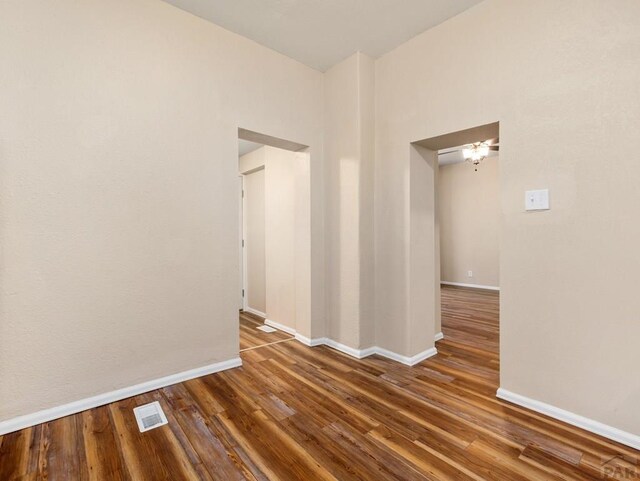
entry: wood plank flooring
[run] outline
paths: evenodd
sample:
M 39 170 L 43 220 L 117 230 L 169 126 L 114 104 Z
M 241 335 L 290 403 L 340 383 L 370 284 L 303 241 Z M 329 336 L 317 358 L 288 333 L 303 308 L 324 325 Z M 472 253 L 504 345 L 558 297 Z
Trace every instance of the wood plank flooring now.
M 262 332 L 256 328 L 264 324 L 264 319 L 247 312 L 241 311 L 239 315 L 240 327 L 240 350 L 242 351 L 259 347 L 273 343 L 293 339 L 293 336 L 281 331 L 270 333 Z
M 244 367 L 197 379 L 0 437 L 0 481 L 51 480 L 142 480 L 306 480 L 546 480 L 639 479 L 636 468 L 639 452 L 494 398 L 498 379 L 498 293 L 447 287 L 443 289 L 443 341 L 438 342 L 438 355 L 412 368 L 375 356 L 359 361 L 325 347 L 308 348 L 293 340 L 244 351 Z M 169 418 L 170 424 L 140 435 L 131 410 L 135 406 L 158 399 Z

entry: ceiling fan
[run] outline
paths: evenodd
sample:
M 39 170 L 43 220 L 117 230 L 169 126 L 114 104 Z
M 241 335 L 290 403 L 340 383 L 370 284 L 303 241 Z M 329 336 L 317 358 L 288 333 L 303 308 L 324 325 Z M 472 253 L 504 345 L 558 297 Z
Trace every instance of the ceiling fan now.
M 459 148 L 446 151 L 441 153 L 462 152 L 465 161 L 472 163 L 475 167 L 475 171 L 477 171 L 477 166 L 489 155 L 490 151 L 499 151 L 499 138 L 494 138 L 483 141 L 465 145 Z

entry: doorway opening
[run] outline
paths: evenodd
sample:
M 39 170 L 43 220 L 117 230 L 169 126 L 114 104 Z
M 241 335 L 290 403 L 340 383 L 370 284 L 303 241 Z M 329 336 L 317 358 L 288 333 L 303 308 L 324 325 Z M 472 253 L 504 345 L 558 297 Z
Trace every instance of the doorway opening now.
M 238 129 L 238 163 L 240 210 L 239 256 L 240 260 L 239 315 L 240 350 L 243 351 L 293 339 L 297 331 L 297 320 L 305 307 L 304 279 L 299 278 L 305 271 L 297 266 L 306 264 L 309 239 L 305 234 L 310 218 L 308 166 L 310 157 L 307 146 L 246 130 Z
M 412 143 L 411 186 L 419 191 L 416 195 L 412 192 L 412 202 L 430 202 L 428 216 L 416 214 L 412 221 L 424 224 L 416 242 L 424 242 L 433 253 L 430 259 L 431 272 L 435 272 L 436 278 L 423 283 L 431 297 L 434 333 L 437 348 L 446 351 L 453 346 L 465 346 L 489 361 L 483 364 L 487 376 L 498 383 L 499 379 L 499 304 L 500 248 L 499 153 L 500 145 L 499 122 L 488 124 L 427 139 Z

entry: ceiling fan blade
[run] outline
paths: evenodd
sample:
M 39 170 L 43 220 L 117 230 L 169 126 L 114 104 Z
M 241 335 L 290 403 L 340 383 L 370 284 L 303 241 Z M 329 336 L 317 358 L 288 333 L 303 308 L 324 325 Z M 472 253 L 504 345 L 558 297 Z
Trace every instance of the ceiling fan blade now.
M 449 154 L 457 152 L 460 152 L 464 149 L 453 149 L 451 150 L 447 150 L 438 152 L 438 155 L 442 155 Z

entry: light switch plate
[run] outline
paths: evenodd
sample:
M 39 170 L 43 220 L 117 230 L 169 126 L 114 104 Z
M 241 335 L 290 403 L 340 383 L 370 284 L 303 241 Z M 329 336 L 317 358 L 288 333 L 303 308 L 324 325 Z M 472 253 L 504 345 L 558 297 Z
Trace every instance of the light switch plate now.
M 525 196 L 525 211 L 548 210 L 549 208 L 549 189 L 541 189 L 539 190 L 534 190 L 526 191 Z

